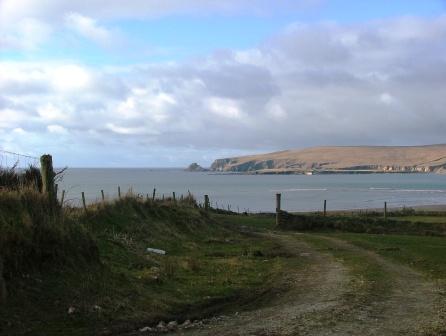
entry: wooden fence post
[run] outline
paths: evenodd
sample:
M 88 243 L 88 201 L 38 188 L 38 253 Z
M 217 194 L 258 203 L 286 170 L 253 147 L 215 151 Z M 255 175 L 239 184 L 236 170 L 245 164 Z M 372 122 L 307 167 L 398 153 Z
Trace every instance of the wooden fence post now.
M 324 200 L 324 206 L 323 215 L 326 216 L 327 206 L 327 200 Z
M 104 190 L 101 190 L 101 195 L 102 203 L 105 203 L 105 197 Z
M 55 174 L 53 168 L 52 159 L 51 155 L 46 154 L 41 156 L 40 158 L 42 182 L 42 192 L 47 195 L 49 200 L 51 204 L 56 204 L 55 189 L 55 183 L 54 185 Z
M 176 195 L 174 191 L 172 194 L 173 198 L 173 202 L 176 203 Z
M 62 190 L 61 203 L 60 201 L 61 205 L 62 206 L 63 206 L 65 195 L 65 190 Z
M 278 193 L 276 195 L 276 226 L 278 226 L 280 221 L 281 202 L 281 195 L 282 194 Z
M 118 198 L 121 199 L 121 189 L 119 185 L 118 188 Z
M 387 202 L 384 202 L 384 218 L 386 221 L 387 217 Z
M 82 197 L 82 201 L 84 210 L 87 214 L 87 209 L 86 205 L 85 194 L 84 192 L 81 193 Z
M 154 188 L 153 191 L 152 197 L 152 201 L 155 201 L 156 192 L 156 188 Z
M 204 195 L 204 203 L 205 211 L 208 211 L 209 209 L 209 197 L 208 195 Z

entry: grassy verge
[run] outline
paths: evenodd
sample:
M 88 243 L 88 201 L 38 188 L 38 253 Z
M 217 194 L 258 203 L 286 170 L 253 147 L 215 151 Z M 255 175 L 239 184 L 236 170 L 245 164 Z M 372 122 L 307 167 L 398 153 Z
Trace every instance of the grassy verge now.
M 344 233 L 336 235 L 340 238 L 361 247 L 372 250 L 384 256 L 415 268 L 421 271 L 435 279 L 446 279 L 446 260 L 444 256 L 446 255 L 446 239 L 442 237 L 425 237 L 402 235 L 391 235 L 351 234 Z
M 8 224 L 10 234 L 3 247 L 18 239 L 17 249 L 1 249 L 2 254 L 10 250 L 11 259 L 21 253 L 21 244 L 27 241 L 31 250 L 45 251 L 47 247 L 56 252 L 53 258 L 43 262 L 42 255 L 26 254 L 33 257 L 33 263 L 18 264 L 17 268 L 7 267 L 6 283 L 8 291 L 7 302 L 0 305 L 0 333 L 7 335 L 92 335 L 136 329 L 143 326 L 155 324 L 160 320 L 182 320 L 202 317 L 243 305 L 268 289 L 275 276 L 281 275 L 285 261 L 279 257 L 280 249 L 276 242 L 251 234 L 238 232 L 223 220 L 225 216 L 211 217 L 189 202 L 149 202 L 133 196 L 104 205 L 89 206 L 87 215 L 78 209 L 66 209 L 60 218 L 55 218 L 53 223 L 46 215 L 38 215 L 35 221 L 26 221 L 30 207 L 23 206 L 22 215 L 14 217 L 12 213 L 5 214 L 3 219 L 17 218 Z M 41 225 L 46 226 L 47 230 L 44 236 L 52 239 L 31 239 Z M 166 255 L 146 253 L 147 246 L 167 251 Z M 86 253 L 85 242 L 91 242 L 93 254 Z M 18 199 L 16 204 L 10 207 L 12 212 L 16 211 L 22 200 Z M 228 216 L 234 221 L 243 216 Z M 19 235 L 23 233 L 30 239 L 23 239 Z

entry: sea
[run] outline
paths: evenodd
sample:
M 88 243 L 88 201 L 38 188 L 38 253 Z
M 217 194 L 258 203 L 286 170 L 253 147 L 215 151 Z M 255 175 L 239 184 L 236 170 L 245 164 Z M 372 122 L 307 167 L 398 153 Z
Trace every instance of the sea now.
M 108 199 L 118 198 L 118 185 L 123 195 L 130 190 L 134 193 L 151 197 L 155 187 L 157 198 L 170 197 L 174 191 L 177 197 L 191 193 L 202 203 L 205 194 L 209 195 L 212 206 L 242 212 L 269 212 L 275 210 L 275 193 L 282 193 L 282 209 L 289 211 L 317 211 L 322 209 L 324 200 L 327 200 L 327 210 L 369 209 L 382 208 L 385 201 L 389 207 L 410 207 L 422 205 L 446 205 L 446 175 L 428 174 L 357 174 L 309 175 L 256 175 L 234 174 L 217 174 L 210 172 L 189 172 L 179 169 L 123 168 L 71 168 L 64 172 L 62 180 L 58 182 L 59 196 L 65 189 L 65 200 L 74 206 L 79 206 L 81 201 L 81 193 L 84 192 L 88 203 L 101 200 L 101 189 Z

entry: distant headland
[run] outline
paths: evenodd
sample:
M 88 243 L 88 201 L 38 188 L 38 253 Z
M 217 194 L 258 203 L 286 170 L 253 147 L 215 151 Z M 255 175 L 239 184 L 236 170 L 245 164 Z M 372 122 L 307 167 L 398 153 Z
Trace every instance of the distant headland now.
M 314 174 L 359 173 L 446 173 L 446 143 L 437 145 L 413 146 L 337 146 L 315 147 L 298 150 L 287 150 L 264 154 L 218 159 L 214 161 L 209 170 L 216 172 L 224 172 L 258 174 L 305 174 L 310 175 Z

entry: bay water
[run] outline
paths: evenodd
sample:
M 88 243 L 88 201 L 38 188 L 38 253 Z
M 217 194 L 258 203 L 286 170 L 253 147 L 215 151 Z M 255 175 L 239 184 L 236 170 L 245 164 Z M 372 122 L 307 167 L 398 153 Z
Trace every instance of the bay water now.
M 87 202 L 93 202 L 101 199 L 101 188 L 108 199 L 117 198 L 119 185 L 123 194 L 131 189 L 136 193 L 151 196 L 154 188 L 156 188 L 156 197 L 171 196 L 174 191 L 177 196 L 186 195 L 189 191 L 201 202 L 205 194 L 209 194 L 212 205 L 227 209 L 228 205 L 234 210 L 255 212 L 264 211 L 275 211 L 275 193 L 282 193 L 282 209 L 290 211 L 315 211 L 323 208 L 323 201 L 327 200 L 328 210 L 381 208 L 386 201 L 390 207 L 446 204 L 446 175 L 426 174 L 385 174 L 305 175 L 258 175 L 216 174 L 209 172 L 188 172 L 178 169 L 122 168 L 118 169 L 106 168 L 71 168 L 64 173 L 63 180 L 59 182 L 59 190 L 66 190 L 66 200 L 73 205 L 80 205 L 81 191 L 85 192 Z

